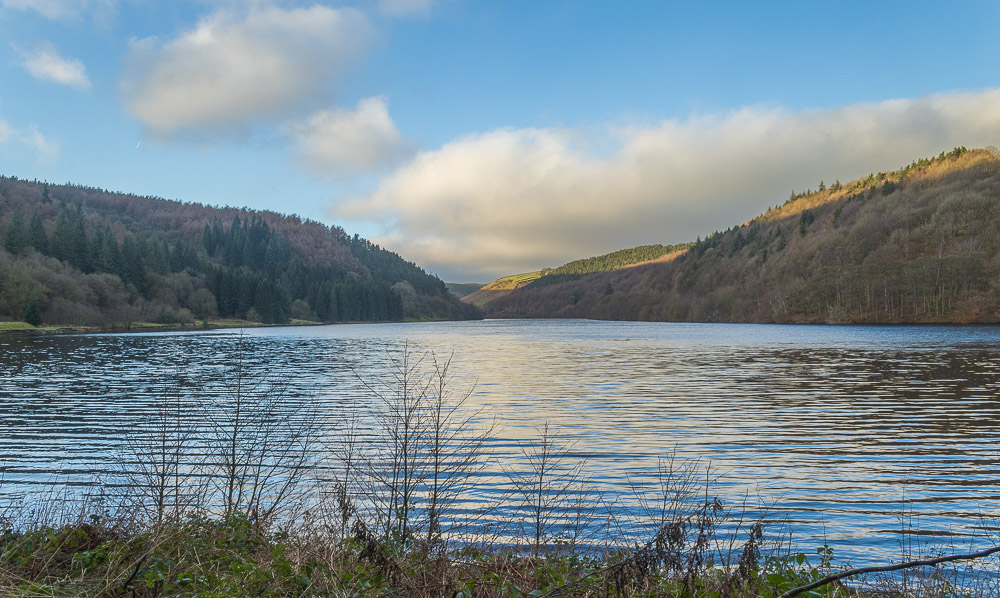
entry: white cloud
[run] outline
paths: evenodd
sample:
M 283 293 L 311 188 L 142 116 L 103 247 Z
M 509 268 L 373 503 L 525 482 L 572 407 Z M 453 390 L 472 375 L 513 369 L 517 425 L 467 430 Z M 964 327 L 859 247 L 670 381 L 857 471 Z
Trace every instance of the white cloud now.
M 13 128 L 6 120 L 0 119 L 0 144 L 15 143 L 29 148 L 35 151 L 36 157 L 40 162 L 51 163 L 57 159 L 59 151 L 58 144 L 47 139 L 39 130 L 35 124 L 31 124 L 22 129 Z
M 816 186 L 821 179 L 862 177 L 872 170 L 889 169 L 957 145 L 984 146 L 1000 142 L 1000 88 L 981 92 L 948 94 L 831 109 L 796 112 L 778 108 L 746 108 L 727 114 L 664 121 L 653 126 L 608 129 L 619 145 L 610 155 L 589 150 L 607 140 L 567 129 L 500 129 L 468 136 L 421 154 L 380 183 L 372 193 L 333 207 L 336 216 L 384 223 L 386 233 L 375 240 L 433 270 L 455 280 L 480 279 L 556 265 L 579 258 L 646 243 L 685 241 L 740 222 L 784 201 L 790 190 Z
M 132 42 L 120 88 L 125 103 L 131 114 L 144 123 L 152 134 L 165 136 L 184 130 L 239 128 L 263 119 L 275 118 L 322 98 L 328 92 L 334 77 L 343 71 L 369 43 L 373 34 L 367 19 L 359 12 L 350 8 L 334 9 L 319 5 L 306 8 L 285 8 L 252 5 L 244 17 L 222 9 L 201 21 L 196 28 L 164 43 L 149 38 Z
M 13 131 L 9 125 L 4 120 L 0 119 L 0 143 L 4 143 L 10 139 L 13 135 Z
M 405 16 L 416 15 L 425 16 L 429 14 L 434 4 L 434 0 L 378 0 L 378 6 L 380 11 L 384 14 L 391 16 Z
M 60 56 L 54 47 L 50 44 L 46 44 L 34 52 L 26 52 L 15 48 L 21 58 L 22 65 L 31 76 L 39 80 L 82 89 L 89 89 L 91 84 L 82 61 L 71 59 L 66 59 Z
M 47 139 L 38 129 L 36 125 L 32 124 L 25 130 L 21 132 L 20 137 L 21 141 L 28 146 L 34 149 L 39 161 L 50 163 L 55 162 L 58 156 L 59 150 L 58 144 Z
M 305 122 L 293 125 L 292 130 L 304 165 L 318 175 L 335 179 L 356 177 L 367 171 L 380 169 L 397 161 L 405 150 L 405 144 L 389 115 L 384 98 L 374 97 L 361 100 L 354 110 L 338 109 L 317 112 Z
M 0 6 L 8 9 L 34 11 L 49 19 L 64 19 L 75 18 L 87 13 L 96 13 L 95 17 L 102 18 L 115 10 L 117 0 L 0 0 Z

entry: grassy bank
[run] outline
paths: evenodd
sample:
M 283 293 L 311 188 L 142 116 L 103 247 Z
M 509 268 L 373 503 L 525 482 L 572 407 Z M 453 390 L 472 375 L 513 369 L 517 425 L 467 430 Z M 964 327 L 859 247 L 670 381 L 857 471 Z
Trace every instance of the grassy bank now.
M 456 596 L 512 597 L 550 595 L 571 596 L 772 596 L 822 575 L 830 566 L 819 554 L 814 565 L 797 555 L 753 566 L 744 558 L 732 571 L 702 567 L 687 554 L 669 554 L 667 548 L 624 550 L 592 556 L 556 551 L 533 557 L 504 551 L 486 553 L 473 550 L 439 553 L 419 544 L 376 542 L 360 531 L 341 541 L 326 534 L 322 528 L 299 527 L 294 530 L 272 530 L 256 524 L 239 512 L 222 519 L 194 515 L 151 528 L 130 522 L 97 518 L 58 528 L 46 527 L 24 532 L 6 531 L 0 543 L 1 588 L 4 596 Z M 810 595 L 844 596 L 849 594 L 837 585 Z
M 4 596 L 203 596 L 269 596 L 518 598 L 531 596 L 594 597 L 777 597 L 843 569 L 827 546 L 810 553 L 770 550 L 758 523 L 749 526 L 747 540 L 720 553 L 715 535 L 694 521 L 694 529 L 676 521 L 660 529 L 646 543 L 581 551 L 555 544 L 534 555 L 527 547 L 466 545 L 433 546 L 413 538 L 389 540 L 379 538 L 357 521 L 347 533 L 315 518 L 289 526 L 269 526 L 238 511 L 222 517 L 193 512 L 152 525 L 126 516 L 107 517 L 94 512 L 73 522 L 20 529 L 8 525 L 0 538 L 0 593 Z M 853 577 L 853 589 L 836 581 L 797 595 L 815 597 L 996 596 L 997 579 L 977 579 L 958 567 L 926 569 L 902 578 L 883 576 Z
M 239 329 L 284 326 L 314 326 L 323 325 L 325 323 L 299 319 L 293 319 L 283 324 L 268 324 L 247 320 L 228 318 L 198 321 L 185 324 L 181 323 L 167 324 L 155 322 L 133 322 L 126 324 L 117 324 L 109 326 L 55 325 L 33 326 L 25 322 L 0 322 L 0 334 L 27 334 L 32 335 L 79 334 L 135 332 L 165 332 L 228 329 Z
M 153 332 L 203 330 L 227 328 L 247 328 L 269 326 L 275 325 L 239 319 L 218 319 L 192 322 L 187 324 L 179 323 L 167 324 L 155 322 L 130 322 L 126 324 L 119 323 L 107 326 L 65 325 L 50 325 L 34 326 L 25 322 L 14 321 L 0 322 L 0 335 L 5 333 L 46 335 L 57 334 L 82 334 L 108 332 Z M 294 320 L 286 325 L 314 325 L 317 323 L 298 320 Z

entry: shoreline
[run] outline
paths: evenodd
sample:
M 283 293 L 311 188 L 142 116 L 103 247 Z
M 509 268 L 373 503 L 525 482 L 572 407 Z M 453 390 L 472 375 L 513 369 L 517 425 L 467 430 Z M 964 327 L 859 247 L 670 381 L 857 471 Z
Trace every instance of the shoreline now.
M 335 325 L 405 323 L 443 321 L 453 320 L 424 320 L 416 319 L 396 321 L 319 322 L 304 320 L 293 320 L 287 323 L 273 324 L 244 320 L 227 320 L 203 321 L 191 324 L 161 324 L 149 322 L 138 322 L 124 326 L 118 325 L 108 326 L 54 325 L 35 327 L 23 322 L 0 322 L 0 339 L 4 336 L 64 336 L 94 334 L 136 334 L 158 332 L 191 332 L 230 329 L 282 327 L 309 327 Z
M 56 325 L 35 327 L 23 322 L 0 322 L 0 336 L 64 336 L 94 334 L 135 334 L 159 332 L 189 332 L 246 328 L 290 327 L 309 327 L 334 325 L 403 323 L 446 321 L 452 320 L 414 320 L 399 321 L 319 322 L 300 320 L 294 320 L 288 323 L 272 324 L 243 320 L 204 321 L 191 324 L 162 324 L 147 322 L 140 322 L 124 326 L 112 326 Z M 482 320 L 557 320 L 576 319 L 606 322 L 665 324 L 741 324 L 787 326 L 860 327 L 934 327 L 939 326 L 969 328 L 974 327 L 995 327 L 1000 326 L 997 322 L 903 322 L 865 323 L 773 322 L 715 322 L 636 320 L 614 320 L 583 318 L 521 318 L 487 317 Z

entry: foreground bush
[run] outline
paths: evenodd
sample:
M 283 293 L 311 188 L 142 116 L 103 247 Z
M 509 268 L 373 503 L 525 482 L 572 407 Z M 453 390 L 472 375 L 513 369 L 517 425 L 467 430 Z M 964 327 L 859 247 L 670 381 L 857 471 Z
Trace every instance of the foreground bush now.
M 449 555 L 430 556 L 418 545 L 408 548 L 379 542 L 361 531 L 337 544 L 302 527 L 296 534 L 266 531 L 238 512 L 223 519 L 194 516 L 153 529 L 130 528 L 98 518 L 57 529 L 47 527 L 23 532 L 7 531 L 0 542 L 0 591 L 5 596 L 318 596 L 509 597 L 550 595 L 571 596 L 769 596 L 821 574 L 801 557 L 772 562 L 763 567 L 742 561 L 732 575 L 719 570 L 697 570 L 697 577 L 686 576 L 685 555 L 669 555 L 664 545 L 617 551 L 600 557 L 558 552 L 532 558 L 507 551 L 489 554 L 465 549 Z M 814 595 L 845 596 L 840 588 Z

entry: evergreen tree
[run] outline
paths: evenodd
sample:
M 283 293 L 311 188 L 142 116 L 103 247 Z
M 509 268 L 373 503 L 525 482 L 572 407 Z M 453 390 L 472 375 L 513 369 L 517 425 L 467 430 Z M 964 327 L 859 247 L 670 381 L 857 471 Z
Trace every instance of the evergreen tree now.
M 328 314 L 325 319 L 329 321 L 337 322 L 342 321 L 337 289 L 335 288 L 331 288 L 329 299 Z
M 111 231 L 110 226 L 106 226 L 104 232 L 100 237 L 101 243 L 98 260 L 93 266 L 102 272 L 117 273 L 121 271 L 121 258 L 118 243 Z
M 41 307 L 37 299 L 33 297 L 28 303 L 25 312 L 24 321 L 29 324 L 36 327 L 41 325 L 43 321 L 42 318 Z
M 239 289 L 237 297 L 236 315 L 241 316 L 255 305 L 255 301 L 256 281 L 252 280 L 249 275 L 243 275 L 239 285 Z
M 89 260 L 87 236 L 84 225 L 84 220 L 81 207 L 78 203 L 76 214 L 72 224 L 70 245 L 71 249 L 69 260 L 72 265 L 82 271 L 88 273 L 92 271 L 91 265 Z
M 212 225 L 212 249 L 208 252 L 210 257 L 215 256 L 224 242 L 225 235 L 221 221 L 217 218 L 214 218 Z
M 205 224 L 203 229 L 202 236 L 202 245 L 205 250 L 208 256 L 212 256 L 214 252 L 214 245 L 211 228 L 209 224 Z
M 48 238 L 44 228 L 40 213 L 36 210 L 33 214 L 30 222 L 28 234 L 29 244 L 38 251 L 43 254 L 47 254 L 49 250 L 48 245 Z
M 262 322 L 267 323 L 273 323 L 277 322 L 277 303 L 272 286 L 265 279 L 260 279 L 257 284 L 256 291 L 254 295 L 254 308 L 260 316 Z
M 6 251 L 14 255 L 19 255 L 23 253 L 28 245 L 28 235 L 23 217 L 20 211 L 15 211 L 8 223 L 4 238 L 4 247 Z
M 815 217 L 811 210 L 804 210 L 800 216 L 799 223 L 798 227 L 800 234 L 804 236 L 813 222 Z
M 71 260 L 73 249 L 73 227 L 64 202 L 59 207 L 54 228 L 50 239 L 51 255 L 56 258 L 67 262 Z
M 145 296 L 148 291 L 148 283 L 143 252 L 136 240 L 127 237 L 121 246 L 120 269 L 118 273 L 120 277 L 124 282 L 134 285 L 136 289 L 141 295 Z

